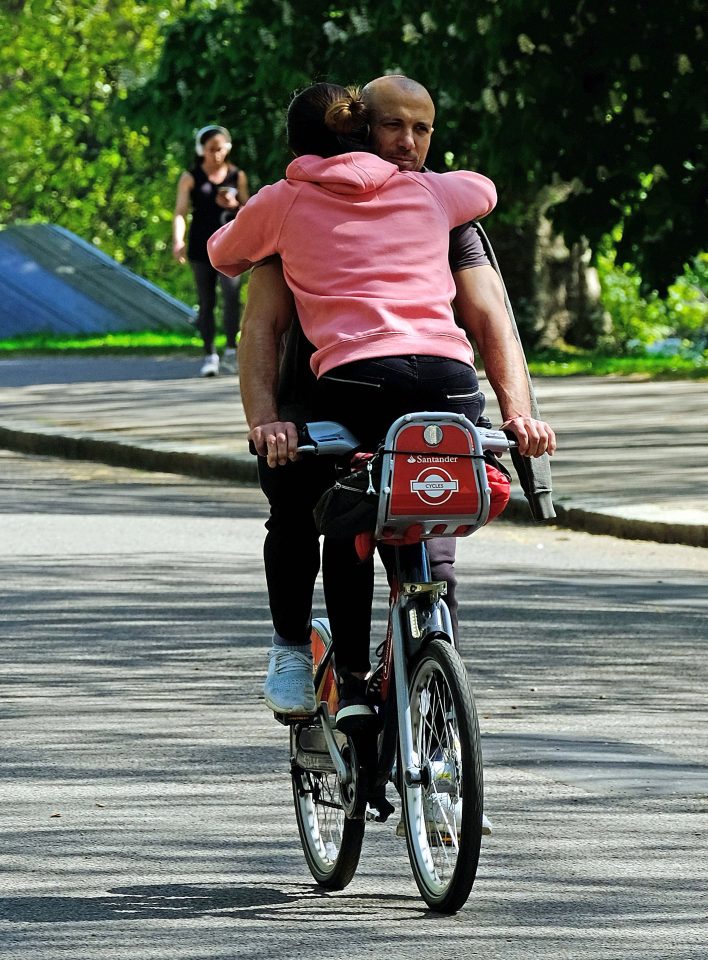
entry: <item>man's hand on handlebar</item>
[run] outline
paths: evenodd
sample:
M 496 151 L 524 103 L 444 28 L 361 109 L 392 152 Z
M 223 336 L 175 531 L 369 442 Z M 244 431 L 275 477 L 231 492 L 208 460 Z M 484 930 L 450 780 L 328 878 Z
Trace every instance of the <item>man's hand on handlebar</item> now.
M 249 437 L 258 455 L 267 458 L 267 462 L 270 467 L 282 466 L 297 459 L 298 435 L 297 427 L 293 422 L 285 421 L 276 421 L 254 427 L 249 433 Z
M 504 422 L 500 429 L 511 432 L 517 437 L 519 453 L 527 457 L 538 457 L 545 453 L 552 456 L 556 449 L 556 437 L 552 428 L 545 422 L 526 415 L 513 416 Z

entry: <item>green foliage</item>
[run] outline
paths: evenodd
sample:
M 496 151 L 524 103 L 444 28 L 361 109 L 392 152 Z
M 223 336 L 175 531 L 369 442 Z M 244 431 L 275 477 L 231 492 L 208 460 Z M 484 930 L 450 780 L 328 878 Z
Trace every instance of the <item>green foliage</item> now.
M 191 279 L 183 272 L 189 286 L 176 282 L 178 268 L 170 259 L 171 201 L 180 166 L 169 154 L 154 154 L 147 131 L 136 129 L 112 107 L 126 96 L 128 88 L 143 79 L 158 57 L 161 27 L 182 7 L 183 1 L 166 3 L 124 0 L 25 0 L 0 20 L 4 71 L 0 86 L 0 134 L 3 144 L 3 177 L 0 181 L 0 222 L 48 221 L 62 225 L 102 248 L 109 255 L 178 295 L 192 291 Z
M 0 19 L 4 69 L 0 75 L 0 133 L 3 143 L 3 177 L 0 183 L 0 223 L 45 219 L 65 226 L 179 297 L 194 302 L 192 275 L 170 259 L 170 219 L 179 170 L 192 162 L 192 133 L 206 122 L 223 122 L 234 133 L 234 156 L 256 186 L 281 177 L 288 159 L 284 135 L 284 113 L 290 92 L 317 79 L 362 82 L 386 72 L 406 72 L 429 87 L 439 107 L 430 165 L 480 168 L 498 182 L 500 203 L 489 228 L 501 219 L 523 225 L 543 203 L 569 242 L 584 234 L 594 247 L 620 221 L 623 225 L 616 262 L 635 264 L 648 290 L 668 285 L 702 246 L 704 211 L 702 205 L 705 66 L 701 0 L 685 0 L 680 5 L 534 0 L 392 0 L 385 4 L 361 0 L 348 7 L 322 0 L 6 0 Z M 672 309 L 693 330 L 695 310 L 684 292 Z M 626 277 L 614 285 L 628 292 L 638 281 Z
M 194 335 L 175 333 L 164 331 L 139 331 L 141 332 L 107 334 L 102 336 L 89 335 L 81 337 L 67 337 L 43 334 L 0 340 L 0 354 L 7 354 L 71 352 L 93 353 L 162 352 L 183 348 L 202 349 L 202 339 Z
M 443 170 L 445 152 L 470 143 L 469 94 L 477 86 L 469 81 L 474 65 L 475 45 L 467 42 L 461 25 L 468 19 L 463 12 L 452 11 L 440 0 L 403 2 L 399 0 L 383 5 L 366 2 L 344 9 L 328 0 L 245 0 L 241 3 L 193 4 L 167 31 L 158 70 L 127 98 L 126 109 L 133 119 L 149 126 L 155 143 L 161 141 L 190 161 L 193 130 L 209 119 L 225 124 L 234 135 L 235 155 L 256 186 L 281 178 L 289 158 L 285 142 L 284 115 L 292 92 L 320 79 L 361 83 L 387 72 L 405 72 L 429 86 L 439 104 L 439 126 L 430 160 Z
M 347 8 L 326 0 L 244 0 L 240 3 L 194 4 L 169 28 L 158 72 L 129 100 L 129 108 L 146 122 L 155 136 L 179 149 L 206 116 L 232 127 L 240 161 L 257 184 L 281 177 L 287 160 L 282 122 L 289 92 L 314 80 L 364 81 L 386 72 L 404 72 L 427 85 L 439 105 L 431 164 L 479 167 L 499 183 L 500 215 L 518 223 L 551 201 L 550 215 L 570 243 L 585 235 L 593 247 L 621 220 L 624 226 L 618 258 L 636 264 L 649 289 L 668 285 L 702 246 L 704 214 L 700 190 L 706 174 L 700 133 L 705 131 L 703 31 L 703 0 L 640 7 L 615 0 L 581 3 L 575 0 L 471 0 L 453 5 L 439 0 L 393 0 L 386 4 L 359 2 Z
M 616 248 L 606 246 L 604 251 L 598 255 L 598 269 L 602 291 L 602 303 L 612 319 L 612 331 L 597 345 L 602 349 L 634 347 L 642 348 L 668 338 L 677 339 L 682 342 L 683 349 L 688 352 L 699 350 L 708 340 L 708 254 L 701 253 L 669 287 L 665 298 L 661 298 L 655 290 L 644 296 L 641 289 L 641 280 L 635 268 L 629 263 L 618 265 Z
M 668 290 L 667 311 L 672 323 L 674 335 L 695 342 L 708 339 L 708 253 L 703 252 L 687 267 L 684 273 Z
M 481 153 L 488 163 L 496 156 L 495 172 L 499 181 L 528 202 L 532 192 L 557 183 L 571 190 L 570 196 L 550 210 L 555 226 L 570 243 L 585 235 L 593 248 L 617 221 L 623 224 L 618 261 L 635 263 L 648 289 L 664 289 L 704 244 L 706 166 L 704 158 L 706 66 L 704 45 L 705 7 L 703 0 L 687 0 L 679 5 L 624 3 L 614 0 L 579 3 L 575 0 L 507 0 L 503 3 L 487 0 L 481 65 L 486 84 L 482 92 Z
M 639 376 L 650 379 L 708 379 L 708 351 L 693 357 L 656 355 L 641 353 L 623 356 L 611 353 L 585 351 L 567 352 L 549 350 L 530 354 L 528 363 L 531 374 L 536 377 L 589 376 Z

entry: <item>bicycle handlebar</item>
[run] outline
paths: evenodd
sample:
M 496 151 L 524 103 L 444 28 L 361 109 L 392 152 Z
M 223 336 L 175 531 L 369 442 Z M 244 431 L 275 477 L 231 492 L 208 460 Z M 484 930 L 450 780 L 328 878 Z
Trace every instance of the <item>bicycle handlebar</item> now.
M 298 453 L 325 456 L 343 456 L 356 450 L 361 445 L 354 434 L 341 424 L 334 421 L 313 421 L 305 424 L 298 429 Z M 494 430 L 482 427 L 474 427 L 480 437 L 483 449 L 499 454 L 517 447 L 518 443 L 512 435 L 499 430 Z M 249 440 L 249 452 L 254 455 L 258 455 L 253 442 Z
M 332 421 L 316 421 L 304 425 L 298 432 L 302 443 L 297 446 L 298 453 L 307 453 L 318 455 L 340 456 L 355 451 L 360 445 L 356 437 L 345 426 Z M 481 440 L 483 449 L 499 454 L 518 446 L 516 439 L 500 430 L 476 427 Z

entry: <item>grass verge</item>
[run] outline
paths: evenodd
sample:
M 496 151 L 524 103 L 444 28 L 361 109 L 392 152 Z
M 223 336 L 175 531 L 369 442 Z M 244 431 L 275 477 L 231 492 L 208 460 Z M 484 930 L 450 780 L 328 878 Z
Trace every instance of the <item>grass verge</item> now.
M 657 379 L 703 379 L 708 377 L 708 354 L 691 355 L 633 354 L 625 356 L 610 355 L 587 351 L 576 351 L 549 350 L 528 354 L 528 364 L 532 375 L 540 377 L 585 376 L 641 376 Z
M 138 332 L 122 332 L 98 336 L 66 337 L 55 335 L 43 334 L 0 340 L 0 356 L 62 353 L 90 353 L 103 354 L 141 352 L 161 352 L 195 347 L 201 349 L 201 340 L 196 333 L 187 332 L 183 333 L 162 331 L 142 331 Z

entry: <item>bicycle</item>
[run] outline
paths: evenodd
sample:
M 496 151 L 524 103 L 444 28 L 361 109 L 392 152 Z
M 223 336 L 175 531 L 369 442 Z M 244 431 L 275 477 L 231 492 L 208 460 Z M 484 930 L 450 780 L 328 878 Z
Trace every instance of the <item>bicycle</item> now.
M 483 774 L 479 727 L 473 695 L 462 659 L 456 649 L 449 612 L 443 599 L 447 583 L 432 581 L 425 540 L 433 536 L 466 536 L 484 524 L 490 515 L 491 494 L 485 452 L 500 453 L 516 445 L 503 432 L 477 428 L 465 416 L 447 413 L 420 413 L 403 416 L 390 427 L 380 456 L 381 473 L 374 540 L 394 546 L 395 572 L 390 577 L 391 597 L 386 638 L 377 650 L 379 661 L 368 680 L 367 694 L 376 705 L 378 722 L 375 732 L 345 735 L 336 730 L 337 688 L 331 636 L 327 619 L 314 619 L 311 629 L 318 711 L 306 717 L 275 716 L 290 726 L 292 790 L 299 833 L 307 865 L 318 884 L 330 890 L 343 889 L 351 880 L 358 865 L 367 820 L 384 822 L 395 809 L 385 796 L 386 783 L 394 782 L 402 801 L 402 818 L 410 863 L 419 892 L 432 910 L 452 914 L 466 902 L 475 880 L 481 845 L 483 804 Z M 358 445 L 356 439 L 338 423 L 307 424 L 300 452 L 321 455 L 349 456 Z

